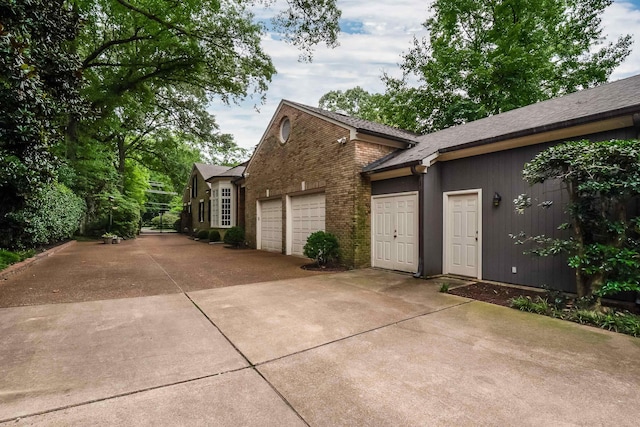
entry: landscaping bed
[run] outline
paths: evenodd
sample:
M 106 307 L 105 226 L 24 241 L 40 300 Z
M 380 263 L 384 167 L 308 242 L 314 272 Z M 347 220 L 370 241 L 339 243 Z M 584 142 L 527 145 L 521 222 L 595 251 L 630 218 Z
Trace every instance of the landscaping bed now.
M 447 290 L 451 294 L 513 308 L 534 313 L 596 327 L 630 335 L 640 338 L 640 310 L 638 306 L 629 305 L 626 309 L 621 309 L 605 302 L 599 310 L 595 310 L 585 307 L 586 302 L 558 291 L 529 289 L 482 282 L 475 283 Z

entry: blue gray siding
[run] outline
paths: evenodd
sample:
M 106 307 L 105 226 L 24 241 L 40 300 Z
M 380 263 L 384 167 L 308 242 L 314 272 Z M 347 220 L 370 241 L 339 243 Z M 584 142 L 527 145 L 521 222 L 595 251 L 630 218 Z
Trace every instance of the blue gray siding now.
M 482 258 L 482 279 L 539 287 L 546 285 L 552 288 L 568 291 L 575 291 L 574 272 L 567 265 L 565 256 L 539 258 L 522 252 L 527 248 L 515 245 L 509 234 L 516 234 L 523 230 L 528 235 L 543 234 L 554 237 L 561 236 L 556 226 L 568 220 L 564 212 L 567 202 L 567 193 L 556 183 L 548 183 L 531 187 L 522 178 L 522 170 L 525 164 L 541 151 L 558 142 L 542 144 L 434 164 L 423 177 L 424 194 L 422 202 L 424 275 L 442 274 L 443 218 L 442 196 L 443 192 L 482 188 L 482 231 L 483 235 Z M 631 128 L 587 136 L 590 140 L 624 139 L 637 137 L 635 130 Z M 516 214 L 512 200 L 522 193 L 527 193 L 532 197 L 533 207 L 525 211 L 524 215 Z M 493 207 L 492 197 L 496 191 L 503 198 L 499 207 Z M 536 208 L 537 204 L 547 200 L 554 201 L 550 209 Z M 517 274 L 512 274 L 512 267 L 517 267 Z

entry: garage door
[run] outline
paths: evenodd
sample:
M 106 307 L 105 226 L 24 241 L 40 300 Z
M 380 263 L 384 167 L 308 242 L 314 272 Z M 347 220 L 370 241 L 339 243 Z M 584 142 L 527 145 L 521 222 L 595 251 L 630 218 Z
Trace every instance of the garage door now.
M 302 196 L 291 197 L 291 228 L 292 232 L 291 249 L 291 254 L 298 255 L 303 255 L 303 248 L 309 235 L 316 231 L 325 230 L 325 195 L 322 193 Z
M 257 227 L 260 232 L 260 237 L 258 245 L 259 248 L 267 251 L 282 252 L 282 203 L 281 199 L 260 202 L 260 211 L 258 217 L 258 222 Z
M 418 194 L 404 194 L 376 197 L 372 197 L 373 213 L 373 222 L 372 227 L 373 233 L 373 244 L 372 265 L 375 267 L 416 273 L 418 261 Z

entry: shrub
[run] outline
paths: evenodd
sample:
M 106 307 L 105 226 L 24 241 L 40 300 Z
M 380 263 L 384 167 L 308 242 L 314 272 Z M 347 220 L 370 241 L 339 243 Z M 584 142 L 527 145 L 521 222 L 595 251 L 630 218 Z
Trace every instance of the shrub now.
M 440 288 L 439 291 L 439 292 L 443 293 L 447 293 L 449 290 L 449 284 L 447 283 L 443 283 Z
M 241 246 L 244 242 L 245 235 L 244 230 L 240 227 L 235 226 L 227 230 L 225 234 L 223 239 L 224 243 L 237 247 Z
M 200 230 L 199 232 L 198 230 L 197 237 L 198 239 L 202 239 L 203 240 L 208 238 L 209 234 L 210 233 L 206 230 Z
M 208 238 L 210 242 L 218 242 L 222 239 L 221 238 L 219 231 L 215 230 L 210 230 L 209 233 Z
M 162 229 L 168 229 L 174 227 L 175 222 L 180 220 L 177 214 L 169 212 L 163 214 L 162 219 Z M 152 218 L 151 223 L 154 228 L 160 228 L 160 217 L 159 215 Z
M 72 236 L 78 228 L 86 207 L 85 202 L 61 183 L 53 183 L 43 187 L 34 195 L 27 199 L 24 209 L 8 214 L 7 218 L 12 224 L 12 228 L 15 232 L 11 246 L 21 248 L 38 246 L 63 240 Z
M 534 301 L 529 297 L 519 296 L 511 300 L 511 307 L 524 311 L 533 313 L 542 314 L 548 314 L 550 309 L 548 301 L 537 296 Z
M 181 219 L 179 217 L 173 224 L 173 229 L 178 232 L 180 232 L 181 223 Z
M 318 231 L 311 234 L 307 239 L 307 241 L 303 249 L 303 254 L 307 257 L 315 260 L 318 265 L 325 265 L 328 263 L 335 262 L 339 257 L 339 244 L 337 238 L 333 234 L 322 231 Z

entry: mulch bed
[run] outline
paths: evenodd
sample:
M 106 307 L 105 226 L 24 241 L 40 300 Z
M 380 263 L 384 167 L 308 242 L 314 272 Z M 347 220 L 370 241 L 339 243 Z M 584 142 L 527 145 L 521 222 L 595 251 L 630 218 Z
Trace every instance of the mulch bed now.
M 532 290 L 524 289 L 482 282 L 468 285 L 448 290 L 448 293 L 455 295 L 482 301 L 504 306 L 509 307 L 511 299 L 520 296 L 529 296 L 533 299 L 538 296 L 544 297 L 545 293 Z
M 525 289 L 496 284 L 481 282 L 480 282 L 448 290 L 448 293 L 455 295 L 508 307 L 510 307 L 510 300 L 518 296 L 530 297 L 533 301 L 537 297 L 547 298 L 545 291 L 537 291 L 533 289 Z M 628 311 L 634 314 L 640 314 L 640 306 L 630 303 L 626 303 L 618 301 L 605 300 L 602 305 L 622 310 Z M 571 297 L 567 302 L 569 306 L 573 305 Z

